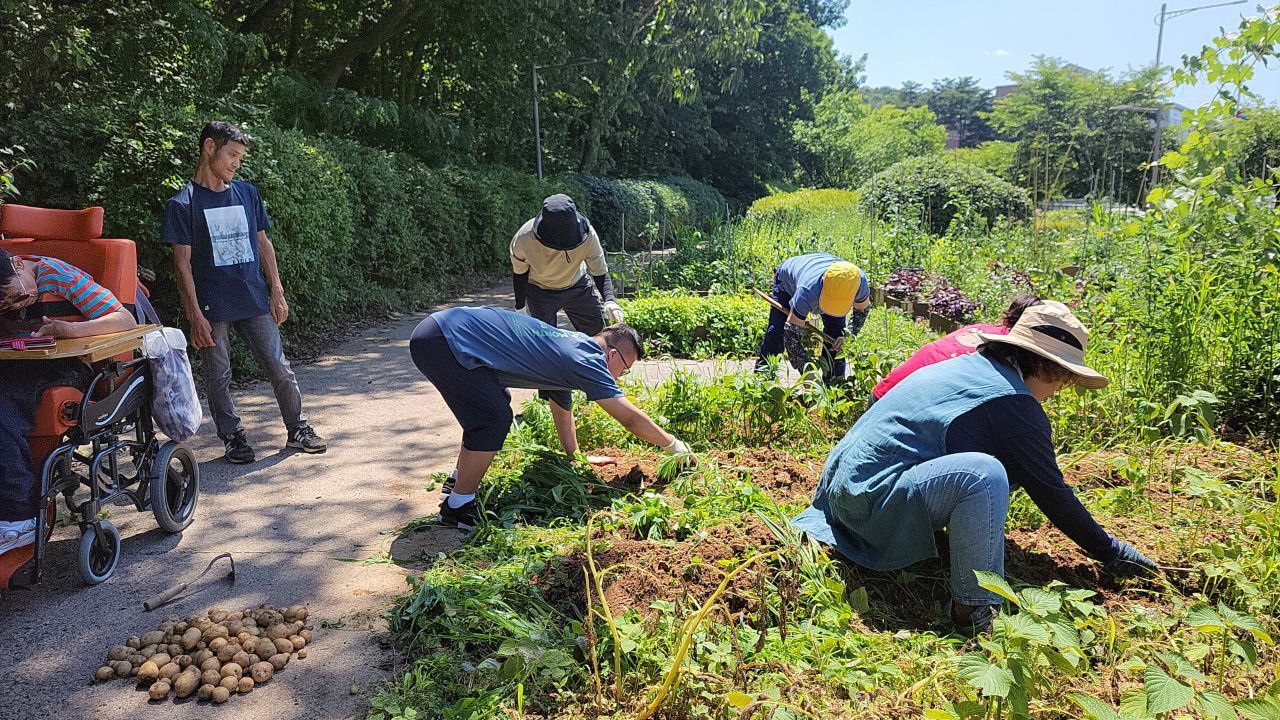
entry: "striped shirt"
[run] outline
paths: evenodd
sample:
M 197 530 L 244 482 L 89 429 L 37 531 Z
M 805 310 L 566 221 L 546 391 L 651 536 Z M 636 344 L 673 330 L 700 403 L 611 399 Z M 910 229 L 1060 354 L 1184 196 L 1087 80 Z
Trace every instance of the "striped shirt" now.
M 34 263 L 37 292 L 42 295 L 51 295 L 69 302 L 88 320 L 97 319 L 113 312 L 125 310 L 123 306 L 110 291 L 98 284 L 84 271 L 59 259 L 42 256 L 22 256 L 23 261 Z

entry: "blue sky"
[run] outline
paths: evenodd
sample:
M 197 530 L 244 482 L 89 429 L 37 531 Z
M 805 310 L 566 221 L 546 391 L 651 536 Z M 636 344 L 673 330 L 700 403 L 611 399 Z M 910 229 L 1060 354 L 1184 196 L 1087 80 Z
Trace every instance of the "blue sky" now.
M 1007 83 L 1006 72 L 1027 70 L 1036 55 L 1056 56 L 1090 69 L 1110 68 L 1115 73 L 1154 62 L 1158 28 L 1153 19 L 1160 13 L 1160 3 L 1152 0 L 1083 0 L 1048 2 L 1029 0 L 916 0 L 912 3 L 892 0 L 851 0 L 844 27 L 831 31 L 838 52 L 856 57 L 867 52 L 867 84 L 897 86 L 910 79 L 928 86 L 937 78 L 970 75 L 988 87 Z M 1166 20 L 1161 62 L 1167 67 L 1177 65 L 1184 54 L 1195 53 L 1219 33 L 1219 27 L 1234 29 L 1242 16 L 1256 13 L 1257 0 L 1244 4 L 1203 10 Z M 1280 103 L 1280 67 L 1257 67 L 1250 87 L 1270 104 Z M 1175 90 L 1174 100 L 1188 106 L 1198 104 L 1211 96 L 1213 89 L 1203 85 Z M 1218 2 L 1222 0 L 1168 2 L 1170 11 Z

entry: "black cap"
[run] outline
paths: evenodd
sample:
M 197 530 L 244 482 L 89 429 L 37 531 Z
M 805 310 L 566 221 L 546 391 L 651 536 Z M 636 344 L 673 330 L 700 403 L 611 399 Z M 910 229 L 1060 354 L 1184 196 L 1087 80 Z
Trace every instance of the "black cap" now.
M 567 194 L 558 194 L 545 198 L 541 212 L 534 220 L 533 229 L 536 238 L 544 245 L 559 250 L 570 250 L 580 245 L 589 231 L 589 222 L 577 212 L 575 203 Z

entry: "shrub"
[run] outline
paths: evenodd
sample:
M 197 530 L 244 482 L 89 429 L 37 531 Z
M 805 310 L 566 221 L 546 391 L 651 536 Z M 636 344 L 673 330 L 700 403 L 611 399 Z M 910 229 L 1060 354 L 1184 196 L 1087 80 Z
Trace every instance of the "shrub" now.
M 650 352 L 681 357 L 703 357 L 722 354 L 745 356 L 757 352 L 767 319 L 768 306 L 756 296 L 712 295 L 707 297 L 673 294 L 647 295 L 624 303 L 628 321 L 643 337 Z
M 646 249 L 656 244 L 670 242 L 681 228 L 709 226 L 723 216 L 727 203 L 717 191 L 688 177 L 671 177 L 660 180 L 611 179 L 582 174 L 580 180 L 589 198 L 590 211 L 589 216 L 607 250 Z
M 942 156 L 926 156 L 905 160 L 875 175 L 861 189 L 860 204 L 864 211 L 885 219 L 918 221 L 929 232 L 940 235 L 946 232 L 956 218 L 968 223 L 982 221 L 991 224 L 1001 218 L 1023 220 L 1031 214 L 1031 200 L 1025 191 L 979 168 Z

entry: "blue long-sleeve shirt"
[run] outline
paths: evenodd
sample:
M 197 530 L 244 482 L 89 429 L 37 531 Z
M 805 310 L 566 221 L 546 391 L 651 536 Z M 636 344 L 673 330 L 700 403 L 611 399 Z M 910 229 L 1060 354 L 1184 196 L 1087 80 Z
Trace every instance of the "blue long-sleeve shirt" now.
M 1114 558 L 1119 550 L 1113 538 L 1099 525 L 1065 481 L 1057 462 L 1051 438 L 1051 427 L 1042 406 L 1029 394 L 1013 394 L 992 399 L 955 418 L 949 427 L 946 439 L 946 453 L 979 452 L 991 455 L 1003 464 L 1011 486 L 1021 486 L 1051 523 L 1094 558 L 1106 563 Z

